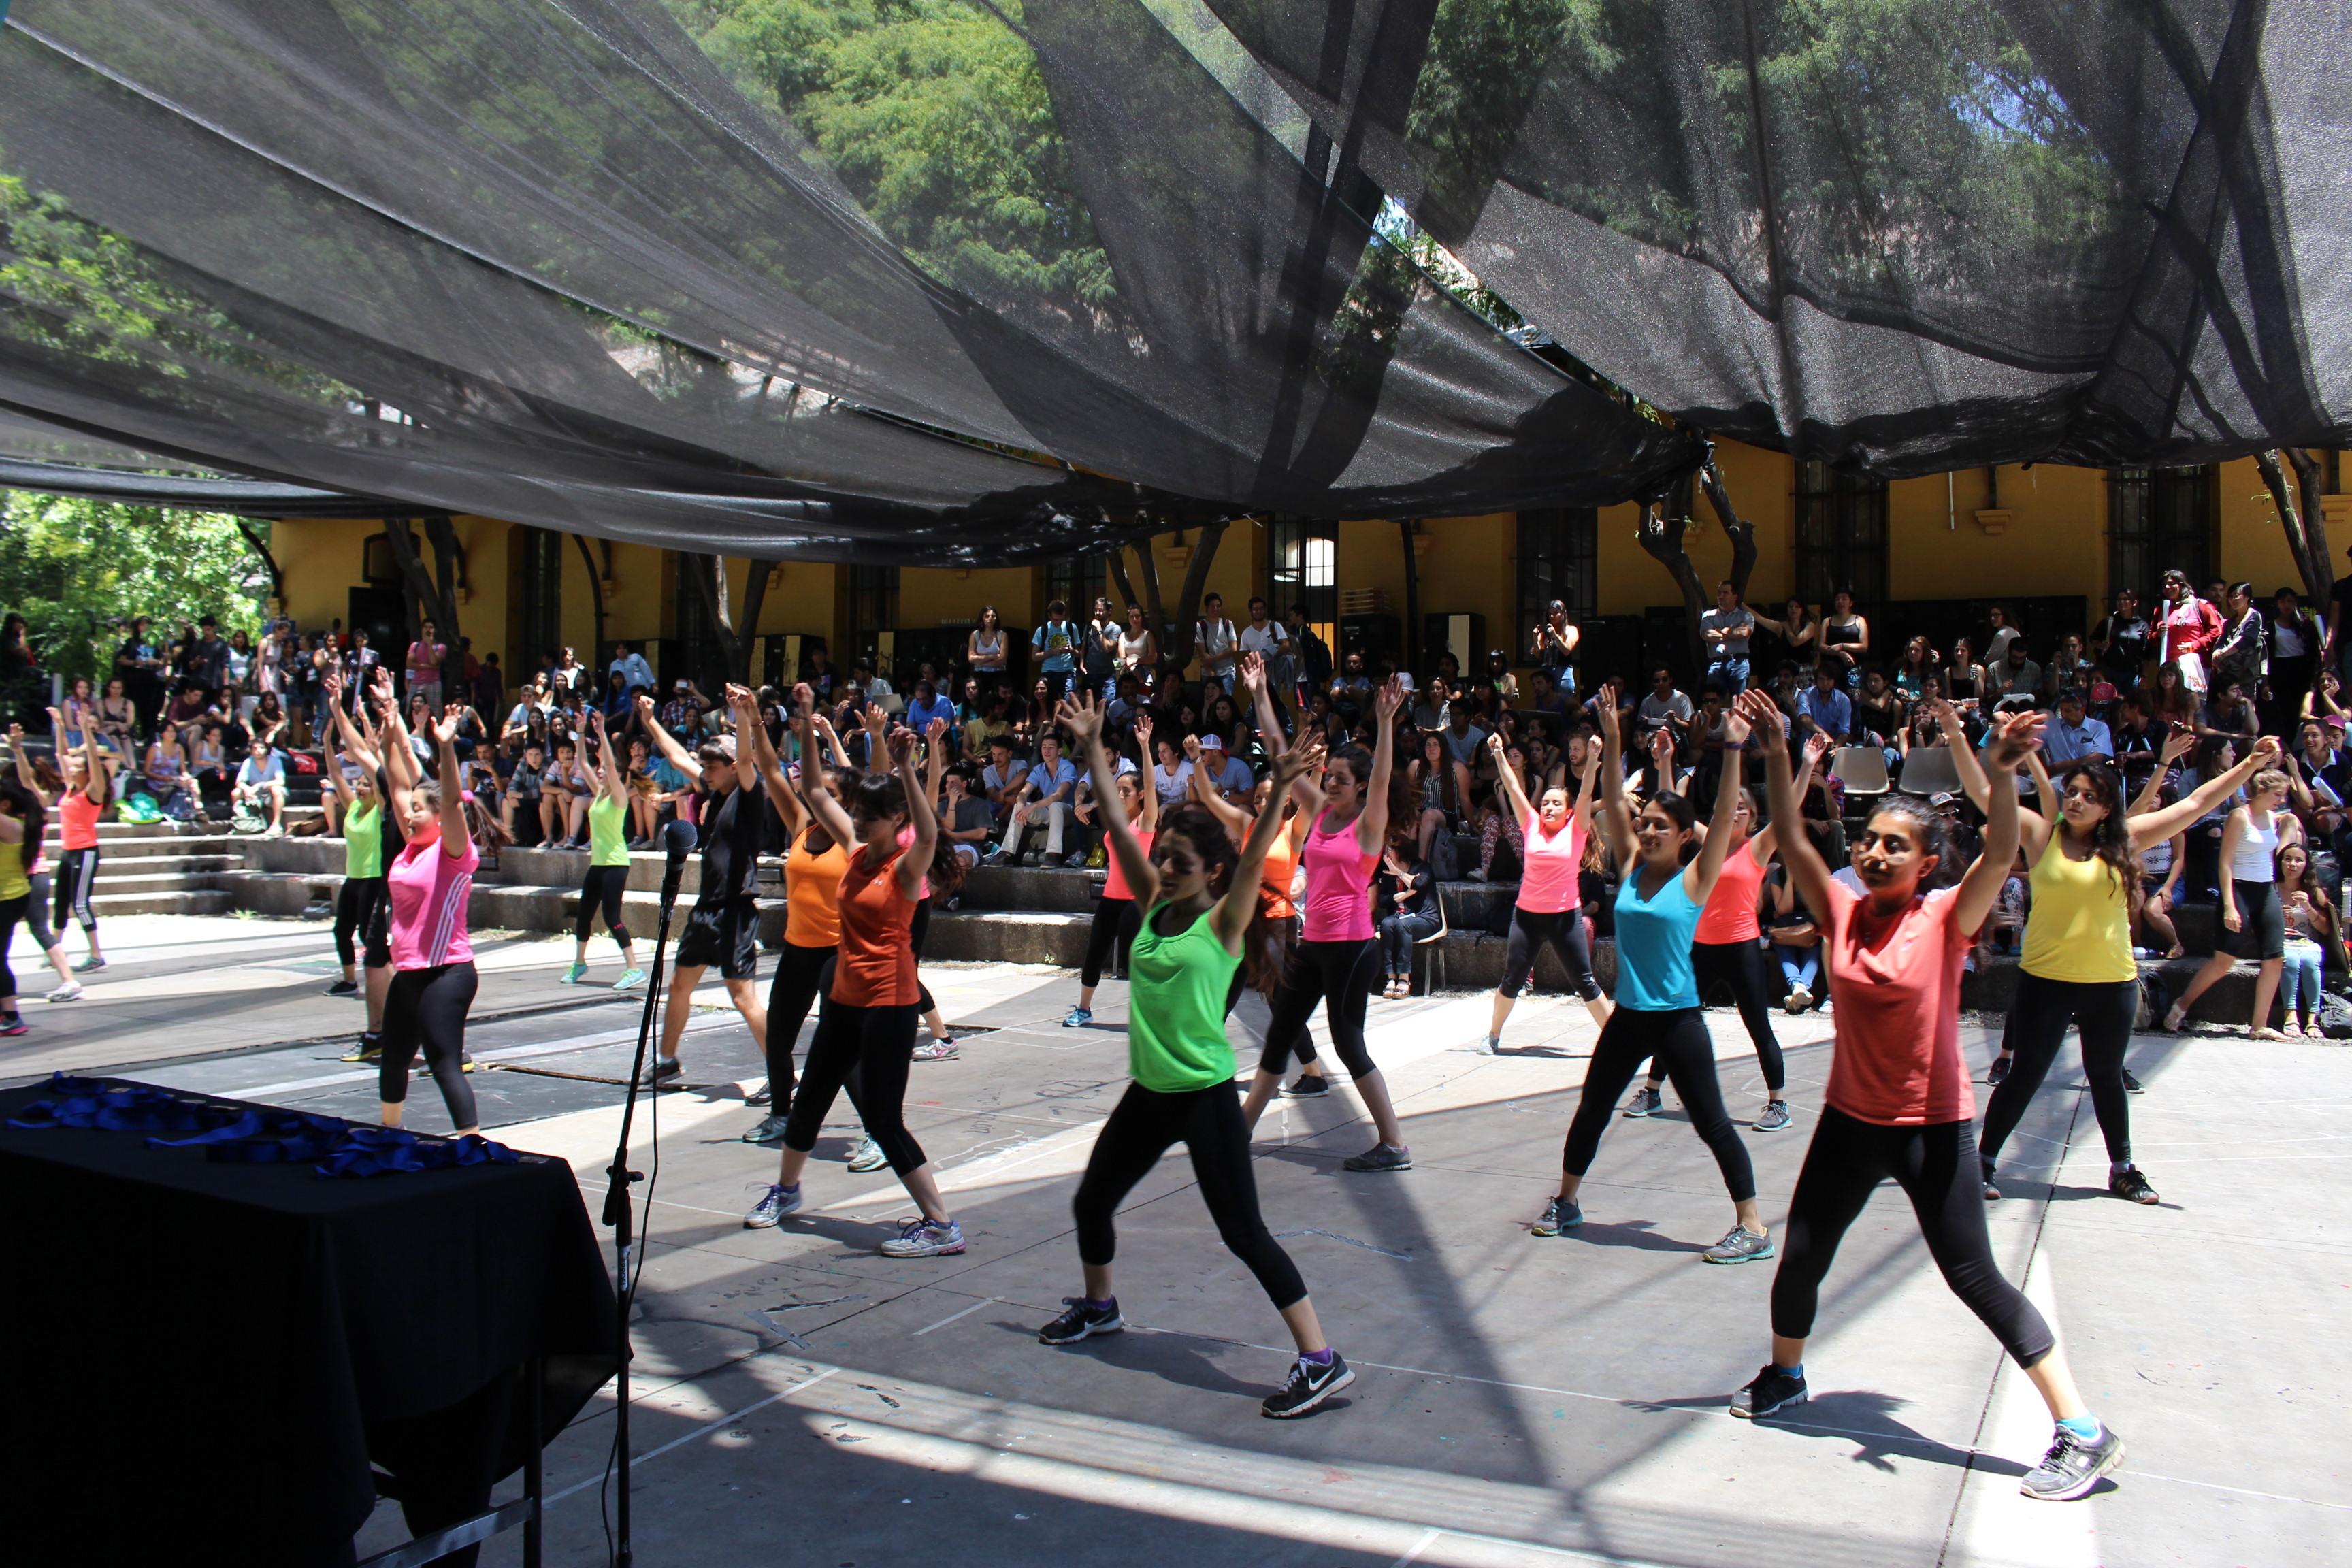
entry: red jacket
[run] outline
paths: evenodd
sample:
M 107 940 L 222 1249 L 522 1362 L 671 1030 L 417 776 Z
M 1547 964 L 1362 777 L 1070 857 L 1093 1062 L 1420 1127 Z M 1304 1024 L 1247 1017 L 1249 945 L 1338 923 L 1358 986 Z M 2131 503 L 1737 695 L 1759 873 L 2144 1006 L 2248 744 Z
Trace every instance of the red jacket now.
M 2191 595 L 2179 605 L 2167 607 L 2161 619 L 2160 663 L 2172 663 L 2188 652 L 2201 655 L 2219 639 L 2224 628 L 2220 613 L 2208 602 Z

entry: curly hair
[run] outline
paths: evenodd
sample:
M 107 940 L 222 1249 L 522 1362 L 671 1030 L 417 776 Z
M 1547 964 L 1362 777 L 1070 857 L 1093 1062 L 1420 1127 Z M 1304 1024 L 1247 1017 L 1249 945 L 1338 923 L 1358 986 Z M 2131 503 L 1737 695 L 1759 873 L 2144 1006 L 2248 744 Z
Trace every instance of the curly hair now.
M 2053 782 L 2062 795 L 2069 783 L 2079 776 L 2087 782 L 2105 813 L 2090 835 L 2095 855 L 2107 866 L 2118 888 L 2128 889 L 2137 885 L 2139 860 L 2134 850 L 2121 781 L 2110 764 L 2095 759 L 2083 759 L 2063 769 Z M 2063 822 L 2053 826 L 2064 832 Z

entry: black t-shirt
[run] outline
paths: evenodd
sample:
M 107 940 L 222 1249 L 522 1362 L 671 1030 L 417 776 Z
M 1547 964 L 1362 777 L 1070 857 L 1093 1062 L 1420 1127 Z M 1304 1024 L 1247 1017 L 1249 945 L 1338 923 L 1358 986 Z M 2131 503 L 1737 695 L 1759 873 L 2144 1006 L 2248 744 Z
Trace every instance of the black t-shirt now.
M 702 863 L 697 903 L 706 907 L 722 904 L 733 898 L 753 896 L 757 886 L 757 864 L 766 819 L 771 816 L 763 791 L 747 791 L 739 787 L 716 797 L 705 796 L 699 809 Z
M 2112 613 L 2100 623 L 2094 638 L 2106 643 L 2106 651 L 2099 657 L 2099 665 L 2112 675 L 2137 677 L 2149 657 L 2149 626 L 2146 617 L 2136 615 L 2126 620 Z

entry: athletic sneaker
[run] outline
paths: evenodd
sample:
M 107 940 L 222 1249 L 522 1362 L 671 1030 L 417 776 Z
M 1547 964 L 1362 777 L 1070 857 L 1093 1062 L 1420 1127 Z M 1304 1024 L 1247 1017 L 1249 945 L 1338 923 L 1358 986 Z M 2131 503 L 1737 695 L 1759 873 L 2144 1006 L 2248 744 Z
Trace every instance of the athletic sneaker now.
M 569 985 L 579 984 L 588 972 L 585 963 L 572 962 L 558 977 L 558 983 Z
M 2007 1056 L 2000 1056 L 1996 1058 L 1988 1071 L 1986 1081 L 1989 1086 L 1998 1087 L 2007 1079 L 2011 1068 L 2012 1058 Z
M 1813 998 L 1810 989 L 1802 985 L 1792 985 L 1784 999 L 1784 1011 L 1791 1015 L 1801 1014 L 1811 1005 Z
M 878 1250 L 882 1256 L 902 1258 L 914 1258 L 932 1256 L 962 1254 L 966 1248 L 965 1238 L 957 1221 L 934 1222 L 919 1215 L 904 1223 L 899 1235 L 880 1244 Z
M 461 1072 L 470 1074 L 475 1072 L 478 1069 L 473 1058 L 461 1047 Z
M 740 1141 L 751 1144 L 771 1147 L 781 1145 L 787 1122 L 786 1117 L 771 1114 L 766 1116 L 752 1128 L 741 1134 Z
M 65 1003 L 79 998 L 85 994 L 85 989 L 79 983 L 68 981 L 50 990 L 46 995 L 46 1001 L 52 1003 Z
M 2055 1427 L 2053 1444 L 2038 1466 L 2023 1478 L 2019 1489 L 2023 1496 L 2040 1500 L 2071 1500 L 2090 1493 L 2099 1479 L 2116 1468 L 2125 1455 L 2121 1437 L 2103 1425 L 2100 1438 L 2088 1444 L 2062 1426 Z
M 918 1045 L 912 1049 L 911 1059 L 918 1061 L 941 1061 L 954 1059 L 960 1053 L 958 1045 L 952 1040 L 933 1038 Z
M 1123 1331 L 1125 1325 L 1115 1299 L 1107 1305 L 1097 1309 L 1083 1298 L 1063 1298 L 1066 1310 L 1038 1331 L 1039 1342 L 1050 1345 L 1075 1343 L 1091 1335 L 1116 1333 Z
M 888 1163 L 887 1156 L 877 1142 L 869 1136 L 863 1138 L 852 1151 L 847 1161 L 847 1169 L 853 1173 L 864 1173 L 884 1169 Z
M 2156 1205 L 2161 1200 L 2139 1168 L 2133 1166 L 2120 1173 L 2111 1173 L 2108 1189 L 2113 1195 L 2144 1205 Z
M 1983 1194 L 1987 1201 L 2000 1201 L 2003 1194 L 1997 1183 L 1995 1163 L 1991 1158 L 1980 1156 L 1980 1163 Z
M 1093 1017 L 1091 1011 L 1086 1005 L 1074 1006 L 1062 1021 L 1061 1026 L 1067 1028 L 1082 1027 L 1091 1024 Z
M 744 1228 L 769 1228 L 777 1226 L 782 1218 L 798 1210 L 802 1203 L 802 1189 L 798 1186 L 789 1187 L 772 1184 L 766 1189 L 764 1195 L 744 1217 L 742 1223 Z
M 29 1026 L 20 1014 L 9 1016 L 5 1021 L 0 1021 L 0 1037 L 16 1037 L 29 1033 Z
M 1789 1373 L 1769 1364 L 1760 1369 L 1757 1377 L 1731 1396 L 1730 1414 L 1739 1418 L 1759 1419 L 1806 1401 L 1809 1392 L 1801 1373 Z
M 72 968 L 76 973 L 86 973 L 102 970 L 107 967 L 107 961 L 102 957 L 89 955 L 73 963 Z
M 647 1086 L 655 1086 L 669 1079 L 679 1078 L 682 1074 L 682 1066 L 677 1058 L 656 1058 L 648 1063 L 641 1082 Z
M 1757 1234 L 1737 1224 L 1717 1243 L 1702 1251 L 1702 1260 L 1711 1264 L 1730 1265 L 1771 1258 L 1776 1251 L 1769 1236 Z
M 1343 1162 L 1343 1169 L 1353 1172 L 1399 1172 L 1412 1169 L 1412 1160 L 1407 1148 L 1381 1142 L 1362 1153 L 1349 1157 Z
M 613 988 L 616 991 L 627 990 L 643 984 L 646 978 L 646 973 L 644 969 L 633 966 L 625 970 L 615 982 Z
M 1623 1117 L 1637 1119 L 1650 1117 L 1661 1110 L 1663 1103 L 1661 1090 L 1645 1086 L 1637 1090 L 1622 1110 Z
M 1297 1079 L 1283 1089 L 1284 1096 L 1294 1098 L 1313 1098 L 1328 1094 L 1328 1082 L 1323 1075 L 1301 1072 Z
M 1556 1196 L 1549 1201 L 1544 1213 L 1530 1227 L 1531 1235 L 1539 1237 L 1553 1237 L 1580 1225 L 1582 1220 L 1580 1205 L 1572 1200 Z
M 2126 1068 L 2122 1073 L 2125 1087 L 2127 1092 L 2133 1094 L 2140 1094 L 2145 1092 L 2144 1085 Z
M 380 1037 L 373 1034 L 362 1033 L 353 1049 L 344 1054 L 340 1059 L 348 1063 L 374 1063 L 381 1059 L 382 1047 Z
M 1775 1100 L 1770 1101 L 1751 1125 L 1752 1131 L 1766 1132 L 1785 1130 L 1791 1125 L 1791 1114 L 1785 1100 Z
M 333 996 L 345 996 L 356 994 L 362 989 L 356 981 L 339 979 L 328 987 L 325 994 Z
M 746 1095 L 745 1105 L 753 1107 L 768 1105 L 772 1101 L 772 1085 L 763 1080 L 761 1087 Z
M 1286 1386 L 1262 1402 L 1262 1414 L 1269 1418 L 1286 1419 L 1306 1415 L 1355 1380 L 1353 1373 L 1335 1351 L 1328 1363 L 1317 1363 L 1301 1357 L 1295 1363 Z

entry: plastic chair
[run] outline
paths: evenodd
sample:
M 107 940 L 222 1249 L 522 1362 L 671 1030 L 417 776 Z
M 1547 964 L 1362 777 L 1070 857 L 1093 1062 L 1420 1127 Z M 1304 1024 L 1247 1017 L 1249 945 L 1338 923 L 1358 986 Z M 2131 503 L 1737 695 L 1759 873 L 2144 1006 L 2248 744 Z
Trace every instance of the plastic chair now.
M 1437 900 L 1441 924 L 1433 933 L 1418 940 L 1416 945 L 1424 951 L 1425 966 L 1423 973 L 1423 993 L 1426 994 L 1434 991 L 1443 984 L 1444 952 L 1444 943 L 1450 933 L 1450 923 L 1442 889 Z
M 1959 794 L 1962 787 L 1949 744 L 1913 748 L 1904 759 L 1898 787 L 1902 793 L 1926 797 L 1940 794 Z
M 1875 746 L 1841 747 L 1833 754 L 1831 773 L 1839 780 L 1849 796 L 1883 795 L 1890 790 L 1891 784 L 1883 751 Z

